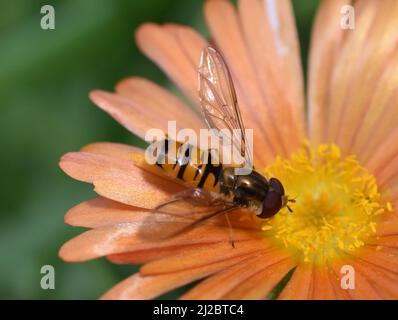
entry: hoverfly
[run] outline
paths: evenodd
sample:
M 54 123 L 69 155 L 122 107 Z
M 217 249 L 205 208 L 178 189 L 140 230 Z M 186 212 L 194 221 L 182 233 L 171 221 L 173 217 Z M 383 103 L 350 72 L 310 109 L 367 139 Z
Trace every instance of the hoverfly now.
M 170 177 L 175 178 L 187 183 L 190 187 L 153 209 L 154 213 L 159 212 L 173 213 L 174 206 L 180 202 L 193 204 L 197 208 L 202 208 L 200 218 L 192 221 L 179 229 L 167 228 L 170 232 L 167 236 L 174 236 L 192 228 L 197 225 L 217 216 L 226 215 L 236 209 L 241 208 L 253 213 L 260 218 L 268 218 L 273 216 L 286 206 L 291 212 L 288 202 L 296 202 L 287 197 L 282 183 L 276 178 L 268 179 L 253 169 L 249 175 L 235 175 L 235 167 L 222 164 L 212 164 L 211 159 L 212 152 L 207 152 L 210 156 L 207 163 L 198 164 L 194 161 L 182 161 L 183 152 L 173 161 L 173 165 L 167 162 L 170 143 L 176 144 L 178 150 L 183 144 L 166 138 L 163 142 L 164 148 L 154 164 Z M 231 145 L 237 148 L 245 162 L 251 163 L 250 151 L 247 142 L 243 121 L 240 112 L 235 91 L 230 72 L 221 54 L 211 47 L 203 49 L 198 70 L 199 92 L 199 99 L 204 119 L 209 129 L 216 129 L 218 133 L 223 129 L 231 130 Z M 233 134 L 233 130 L 238 130 L 240 135 Z M 198 148 L 198 154 L 202 153 Z

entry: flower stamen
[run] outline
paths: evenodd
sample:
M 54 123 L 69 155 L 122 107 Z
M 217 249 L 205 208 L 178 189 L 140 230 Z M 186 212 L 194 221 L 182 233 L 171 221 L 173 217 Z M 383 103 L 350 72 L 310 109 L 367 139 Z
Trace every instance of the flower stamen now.
M 297 200 L 292 205 L 293 213 L 284 208 L 274 217 L 264 220 L 257 219 L 265 235 L 269 236 L 281 245 L 295 254 L 300 260 L 322 264 L 344 252 L 351 252 L 363 246 L 368 238 L 376 232 L 377 217 L 387 211 L 391 211 L 391 204 L 382 202 L 381 196 L 374 176 L 361 166 L 354 156 L 342 157 L 340 150 L 335 144 L 324 144 L 312 149 L 307 142 L 302 148 L 288 159 L 277 158 L 275 162 L 268 166 L 264 173 L 268 176 L 276 177 L 282 181 L 287 194 Z

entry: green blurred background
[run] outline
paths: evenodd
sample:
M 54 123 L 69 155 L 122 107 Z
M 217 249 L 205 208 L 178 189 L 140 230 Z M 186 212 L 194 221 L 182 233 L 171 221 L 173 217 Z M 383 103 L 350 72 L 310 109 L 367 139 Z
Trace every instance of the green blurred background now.
M 80 233 L 81 229 L 69 227 L 63 223 L 63 216 L 68 209 L 94 195 L 91 186 L 74 181 L 61 172 L 58 166 L 59 156 L 68 151 L 77 150 L 83 145 L 97 141 L 108 141 L 138 144 L 138 140 L 90 102 L 87 95 L 92 88 L 100 88 L 111 90 L 118 80 L 129 75 L 142 75 L 166 86 L 171 86 L 162 72 L 139 52 L 133 41 L 133 30 L 141 23 L 147 21 L 180 23 L 190 25 L 207 34 L 202 15 L 202 1 L 183 0 L 0 0 L 0 135 L 1 149 L 0 166 L 1 170 L 0 189 L 1 198 L 0 213 L 0 299 L 94 299 L 136 270 L 131 266 L 116 266 L 103 259 L 81 264 L 70 264 L 62 262 L 57 255 L 58 250 L 65 241 Z M 293 1 L 299 32 L 305 67 L 311 26 L 318 0 L 297 0 Z M 43 31 L 40 27 L 40 7 L 46 4 L 55 6 L 56 31 Z M 56 278 L 55 290 L 42 290 L 40 286 L 40 268 L 47 264 L 55 266 Z M 179 292 L 175 292 L 164 297 L 175 298 Z

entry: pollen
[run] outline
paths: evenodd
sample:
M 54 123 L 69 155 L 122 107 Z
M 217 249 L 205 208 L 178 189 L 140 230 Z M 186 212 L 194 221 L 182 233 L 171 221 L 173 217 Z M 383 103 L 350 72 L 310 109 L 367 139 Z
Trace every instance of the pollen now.
M 301 261 L 322 264 L 326 263 L 330 260 L 351 252 L 363 246 L 368 238 L 376 232 L 378 216 L 391 209 L 391 204 L 383 202 L 374 176 L 361 166 L 354 156 L 343 157 L 338 147 L 332 144 L 322 145 L 316 148 L 312 148 L 306 142 L 303 147 L 288 159 L 278 158 L 264 170 L 264 175 L 271 177 L 276 177 L 281 180 L 289 197 L 297 201 L 291 204 L 292 212 L 284 208 L 274 217 L 264 220 L 256 219 L 259 223 L 263 233 L 291 252 Z

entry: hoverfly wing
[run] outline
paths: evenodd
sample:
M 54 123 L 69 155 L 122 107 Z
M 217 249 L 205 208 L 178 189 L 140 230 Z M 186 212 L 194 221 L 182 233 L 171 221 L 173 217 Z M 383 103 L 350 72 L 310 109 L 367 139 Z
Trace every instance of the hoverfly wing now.
M 213 218 L 227 212 L 231 211 L 233 205 L 224 201 L 213 199 L 210 193 L 202 189 L 187 189 L 175 195 L 165 202 L 155 207 L 141 225 L 138 232 L 138 236 L 146 240 L 154 240 L 156 241 L 165 240 L 181 234 L 192 229 L 197 225 L 208 222 Z
M 220 141 L 224 140 L 228 140 L 231 145 L 238 150 L 241 156 L 247 164 L 252 165 L 251 153 L 248 149 L 247 139 L 245 129 L 237 100 L 236 94 L 231 75 L 227 66 L 220 53 L 211 47 L 207 47 L 202 52 L 201 59 L 198 71 L 199 85 L 199 96 L 201 107 L 206 123 L 210 129 L 216 129 Z M 230 137 L 222 133 L 222 129 L 228 129 Z

